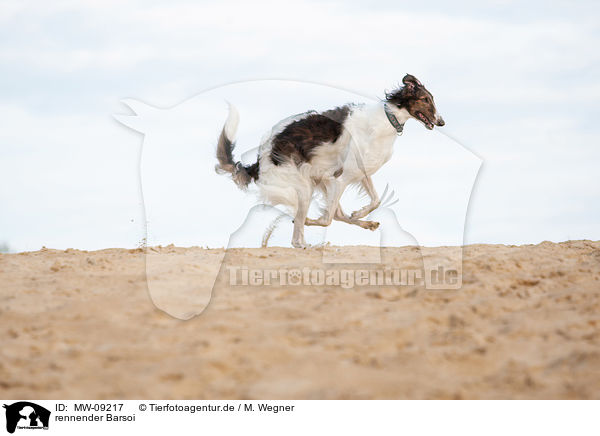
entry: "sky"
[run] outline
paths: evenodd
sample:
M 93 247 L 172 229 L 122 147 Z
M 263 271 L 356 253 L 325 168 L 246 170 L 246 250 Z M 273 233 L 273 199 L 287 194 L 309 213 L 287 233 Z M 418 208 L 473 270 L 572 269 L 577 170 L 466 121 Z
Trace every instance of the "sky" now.
M 112 115 L 131 113 L 121 100 L 136 99 L 152 107 L 175 110 L 203 100 L 207 90 L 234 83 L 267 79 L 308 82 L 345 90 L 372 101 L 399 83 L 406 72 L 416 75 L 435 96 L 437 107 L 447 123 L 443 131 L 482 160 L 466 216 L 464 243 L 522 244 L 573 239 L 600 239 L 600 128 L 596 120 L 600 117 L 600 5 L 596 2 L 410 2 L 260 1 L 191 2 L 187 1 L 3 1 L 0 7 L 0 159 L 3 177 L 0 186 L 0 245 L 13 251 L 35 250 L 41 247 L 94 249 L 138 246 L 144 237 L 146 214 L 140 181 L 140 158 L 146 137 L 120 124 Z M 303 96 L 285 98 L 270 88 L 271 96 L 243 108 L 240 129 L 245 144 L 238 152 L 251 150 L 274 123 L 292 114 Z M 393 156 L 390 169 L 407 159 L 418 160 L 415 149 L 427 156 L 426 169 L 453 167 L 415 124 L 398 140 L 407 146 Z M 334 101 L 334 93 L 310 93 L 316 108 Z M 230 196 L 235 187 L 219 183 L 217 195 Z M 226 106 L 214 107 L 215 119 L 225 120 Z M 431 229 L 446 226 L 442 213 L 438 221 L 427 222 Z M 225 227 L 243 221 L 246 211 L 242 210 Z M 210 131 L 215 140 L 206 146 L 211 153 L 221 122 Z M 202 234 L 188 245 L 202 245 Z

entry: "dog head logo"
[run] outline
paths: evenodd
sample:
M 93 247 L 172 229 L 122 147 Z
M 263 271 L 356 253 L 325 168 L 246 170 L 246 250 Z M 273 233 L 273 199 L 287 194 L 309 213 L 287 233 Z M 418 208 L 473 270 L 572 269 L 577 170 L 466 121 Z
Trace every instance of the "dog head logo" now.
M 9 433 L 14 433 L 16 429 L 48 429 L 50 416 L 51 412 L 43 407 L 31 402 L 22 401 L 7 405 L 2 405 L 6 410 L 6 428 Z
M 251 248 L 272 245 L 289 246 L 294 224 L 294 216 L 281 216 L 282 211 L 262 202 L 255 183 L 257 155 L 288 125 L 314 113 L 331 114 L 327 110 L 345 103 L 357 103 L 356 108 L 385 102 L 391 113 L 402 117 L 404 107 L 417 122 L 407 122 L 402 137 L 396 140 L 394 157 L 375 174 L 372 189 L 381 194 L 380 205 L 370 216 L 382 225 L 367 229 L 336 222 L 330 227 L 306 226 L 306 244 L 313 246 L 329 243 L 335 246 L 363 245 L 373 248 L 370 258 L 350 259 L 323 256 L 323 263 L 381 263 L 380 247 L 420 246 L 423 266 L 428 289 L 457 289 L 461 287 L 463 237 L 469 200 L 482 160 L 441 130 L 430 131 L 431 125 L 443 126 L 445 122 L 438 113 L 430 92 L 413 76 L 407 75 L 403 82 L 403 92 L 387 93 L 385 101 L 333 87 L 304 82 L 277 80 L 261 80 L 235 83 L 207 90 L 173 107 L 159 108 L 131 99 L 121 101 L 131 110 L 130 114 L 114 115 L 118 121 L 143 135 L 139 172 L 145 212 L 146 280 L 150 296 L 156 307 L 179 319 L 189 319 L 199 314 L 208 306 L 219 273 L 226 270 L 227 250 L 215 249 L 208 256 L 200 250 L 181 250 L 175 247 L 198 247 Z M 226 147 L 220 159 L 235 180 L 243 182 L 243 191 L 233 185 L 231 179 L 215 173 L 219 137 L 226 119 L 226 140 L 240 144 L 234 160 Z M 340 199 L 350 219 L 365 217 L 369 212 L 362 199 L 351 192 Z M 428 252 L 428 247 L 457 247 L 442 260 Z M 440 265 L 442 270 L 456 272 L 458 278 L 450 283 L 438 283 Z M 239 123 L 237 112 L 228 113 L 226 101 L 235 105 L 243 122 Z M 311 208 L 317 204 L 309 204 L 308 217 L 320 212 Z M 347 129 L 349 136 L 360 135 L 360 130 Z M 343 172 L 336 171 L 333 176 L 344 177 Z M 384 125 L 393 120 L 382 118 Z M 360 153 L 356 162 L 363 162 Z

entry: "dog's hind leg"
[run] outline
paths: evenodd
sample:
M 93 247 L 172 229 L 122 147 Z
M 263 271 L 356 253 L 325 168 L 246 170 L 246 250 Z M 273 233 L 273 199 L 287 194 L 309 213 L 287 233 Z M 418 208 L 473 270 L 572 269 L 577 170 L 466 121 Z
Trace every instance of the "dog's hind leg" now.
M 349 216 L 344 213 L 339 203 L 334 216 L 335 220 L 359 226 L 365 229 L 372 230 L 376 230 L 379 226 L 379 222 L 364 220 L 360 220 Z
M 326 201 L 326 205 L 321 217 L 317 219 L 306 218 L 305 225 L 316 226 L 321 226 L 325 227 L 330 225 L 333 220 L 340 199 L 344 191 L 345 185 L 333 178 L 325 187 Z
M 381 205 L 381 200 L 374 187 L 372 180 L 370 176 L 366 176 L 361 182 L 363 188 L 370 198 L 371 202 L 367 205 L 358 210 L 353 212 L 350 216 L 351 219 L 358 219 L 366 217 L 370 213 Z M 387 186 L 386 189 L 387 192 Z M 385 197 L 385 191 L 384 194 Z
M 296 213 L 294 219 L 294 225 L 292 241 L 292 246 L 296 248 L 307 248 L 308 246 L 305 241 L 304 236 L 304 227 L 312 195 L 312 193 L 308 193 L 297 189 L 298 203 Z

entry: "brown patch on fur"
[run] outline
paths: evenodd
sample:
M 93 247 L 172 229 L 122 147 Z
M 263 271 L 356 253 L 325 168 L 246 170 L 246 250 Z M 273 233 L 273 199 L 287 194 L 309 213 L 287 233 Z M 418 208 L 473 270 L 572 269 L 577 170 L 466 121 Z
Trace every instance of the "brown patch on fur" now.
M 430 130 L 436 123 L 436 108 L 432 94 L 422 85 L 420 81 L 413 76 L 407 74 L 403 79 L 404 86 L 390 93 L 386 93 L 386 101 L 400 108 L 404 108 L 414 117 L 422 121 Z
M 275 165 L 279 165 L 291 159 L 297 166 L 303 162 L 309 162 L 316 148 L 326 143 L 332 143 L 336 141 L 342 133 L 343 129 L 343 124 L 347 117 L 350 111 L 350 106 L 346 105 L 320 113 L 311 114 L 304 118 L 293 122 L 274 138 L 271 153 L 271 160 Z
M 235 168 L 235 163 L 233 157 L 233 151 L 235 144 L 226 137 L 225 128 L 223 128 L 219 137 L 217 145 L 216 154 L 219 163 L 217 168 L 222 171 L 232 173 Z
M 235 147 L 235 143 L 230 140 L 226 134 L 225 128 L 223 128 L 218 140 L 216 154 L 218 160 L 218 164 L 215 169 L 220 173 L 226 172 L 231 174 L 234 181 L 240 188 L 244 189 L 248 186 L 250 182 L 258 180 L 259 176 L 259 161 L 249 166 L 245 166 L 240 162 L 235 162 L 233 155 L 233 151 Z

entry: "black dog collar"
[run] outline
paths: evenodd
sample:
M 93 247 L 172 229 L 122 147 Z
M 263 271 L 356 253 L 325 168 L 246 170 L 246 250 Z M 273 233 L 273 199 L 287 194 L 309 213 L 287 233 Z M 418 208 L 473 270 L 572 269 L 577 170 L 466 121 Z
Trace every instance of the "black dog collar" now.
M 401 124 L 389 108 L 387 104 L 384 104 L 384 110 L 387 117 L 390 123 L 395 129 L 397 132 L 400 136 L 403 132 L 404 123 Z

